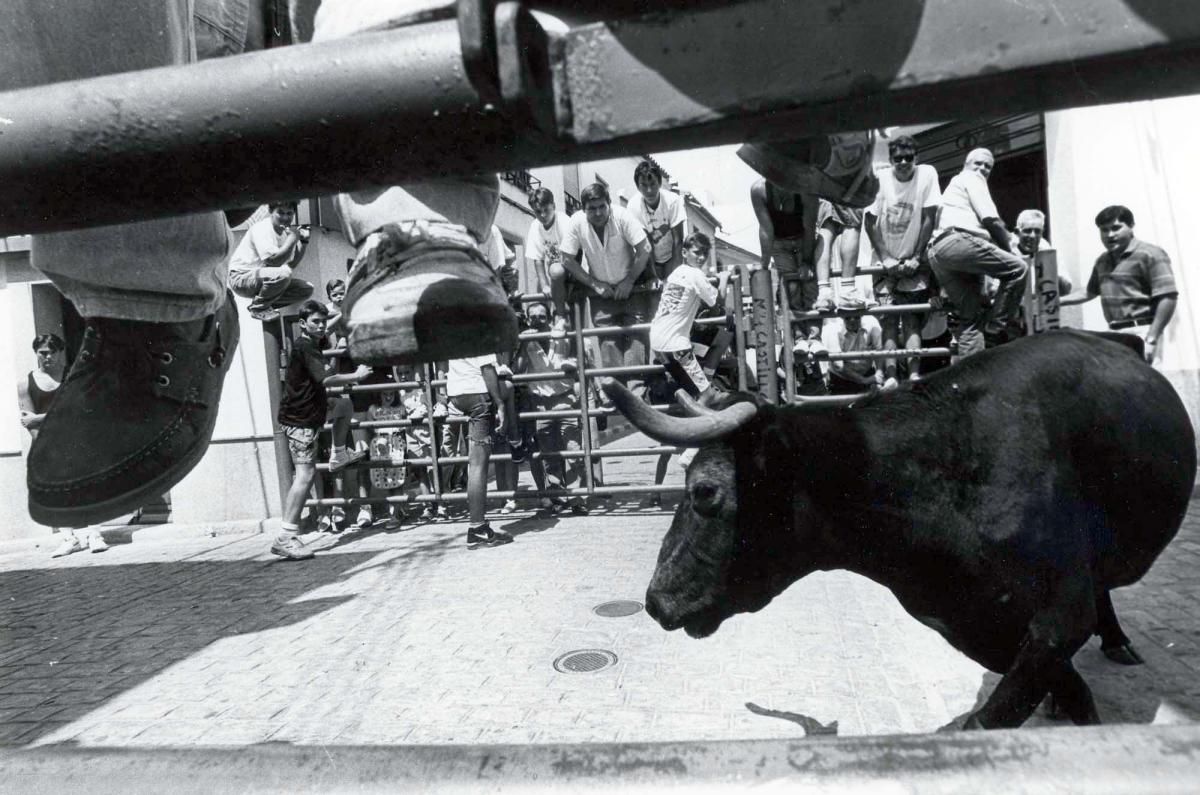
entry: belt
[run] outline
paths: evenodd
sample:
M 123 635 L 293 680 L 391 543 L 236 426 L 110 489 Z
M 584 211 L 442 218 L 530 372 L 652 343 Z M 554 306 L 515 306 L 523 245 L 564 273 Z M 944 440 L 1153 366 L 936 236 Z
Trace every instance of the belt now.
M 1114 331 L 1136 327 L 1150 325 L 1153 319 L 1148 317 L 1142 318 L 1132 318 L 1113 321 L 1109 323 L 1109 328 Z
M 944 229 L 933 237 L 928 245 L 931 246 L 939 242 L 952 234 L 958 233 L 961 234 L 972 234 L 956 227 L 952 227 Z

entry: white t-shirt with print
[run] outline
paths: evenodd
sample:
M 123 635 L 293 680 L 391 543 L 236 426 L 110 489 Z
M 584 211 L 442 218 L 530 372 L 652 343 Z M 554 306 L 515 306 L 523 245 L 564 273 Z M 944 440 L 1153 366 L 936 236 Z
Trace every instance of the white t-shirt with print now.
M 684 264 L 674 270 L 663 285 L 658 311 L 651 325 L 650 344 L 652 350 L 667 352 L 683 351 L 691 349 L 690 333 L 701 301 L 710 306 L 714 305 L 718 296 L 718 289 L 708 282 L 703 272 L 697 268 Z
M 639 194 L 631 200 L 627 209 L 646 231 L 652 246 L 652 258 L 655 263 L 664 263 L 669 261 L 673 253 L 673 240 L 672 229 L 686 220 L 683 199 L 672 191 L 661 189 L 659 195 L 658 207 L 652 209 L 646 204 L 643 197 Z
M 602 243 L 589 221 L 584 210 L 579 210 L 570 218 L 560 246 L 563 256 L 574 257 L 582 250 L 587 270 L 601 282 L 611 285 L 617 285 L 632 271 L 634 247 L 647 240 L 644 229 L 625 208 L 612 206 Z
M 525 258 L 530 261 L 543 261 L 548 265 L 561 259 L 559 248 L 564 233 L 569 222 L 568 218 L 564 213 L 555 212 L 554 221 L 548 229 L 544 227 L 539 219 L 534 218 L 530 225 L 525 241 Z
M 879 175 L 880 186 L 874 202 L 867 212 L 876 217 L 879 231 L 883 239 L 886 252 L 897 259 L 906 259 L 920 254 L 916 251 L 921 225 L 921 213 L 923 209 L 940 206 L 941 196 L 936 169 L 932 165 L 916 165 L 912 178 L 906 182 L 899 181 L 892 170 Z

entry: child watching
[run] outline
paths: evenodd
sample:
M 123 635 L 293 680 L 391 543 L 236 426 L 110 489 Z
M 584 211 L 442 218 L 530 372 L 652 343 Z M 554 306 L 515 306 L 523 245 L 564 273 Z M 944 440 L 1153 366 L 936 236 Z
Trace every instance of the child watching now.
M 710 383 L 695 356 L 690 338 L 691 329 L 702 300 L 708 307 L 724 299 L 730 271 L 721 272 L 716 288 L 708 282 L 704 272 L 711 248 L 711 241 L 705 234 L 697 232 L 688 236 L 683 245 L 683 265 L 675 269 L 664 283 L 658 310 L 650 328 L 650 345 L 656 356 L 676 382 L 697 399 L 710 389 Z

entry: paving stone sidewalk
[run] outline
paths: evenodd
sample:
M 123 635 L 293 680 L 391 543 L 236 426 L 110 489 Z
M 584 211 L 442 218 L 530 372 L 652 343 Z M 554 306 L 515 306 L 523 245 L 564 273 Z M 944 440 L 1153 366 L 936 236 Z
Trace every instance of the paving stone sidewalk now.
M 290 564 L 268 554 L 269 534 L 174 538 L 164 529 L 101 553 L 49 560 L 47 549 L 0 549 L 0 744 L 135 747 L 237 746 L 272 742 L 302 745 L 637 742 L 801 737 L 805 729 L 793 722 L 751 713 L 746 704 L 808 716 L 847 735 L 931 732 L 972 709 L 997 680 L 904 613 L 887 590 L 845 571 L 810 576 L 757 614 L 736 617 L 704 641 L 661 630 L 643 611 L 621 618 L 601 618 L 592 609 L 610 600 L 642 600 L 670 514 L 631 510 L 637 498 L 585 518 L 519 514 L 496 523 L 517 537 L 500 549 L 466 550 L 463 524 L 430 524 L 308 538 L 321 548 L 314 560 Z M 1200 717 L 1200 508 L 1197 503 L 1179 536 L 1144 582 L 1114 594 L 1118 613 L 1148 664 L 1126 669 L 1105 661 L 1094 641 L 1076 657 L 1106 720 L 1135 722 Z M 559 673 L 552 664 L 562 654 L 583 648 L 610 651 L 617 664 L 595 673 Z M 654 456 L 607 463 L 608 482 L 649 482 Z

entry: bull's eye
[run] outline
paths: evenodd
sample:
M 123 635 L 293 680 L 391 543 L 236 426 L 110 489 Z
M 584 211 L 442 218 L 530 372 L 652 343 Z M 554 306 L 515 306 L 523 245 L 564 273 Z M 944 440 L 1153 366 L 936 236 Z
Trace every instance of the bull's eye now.
M 691 501 L 696 512 L 702 515 L 712 517 L 718 512 L 721 506 L 720 491 L 718 487 L 712 483 L 700 481 L 694 484 L 690 490 Z

